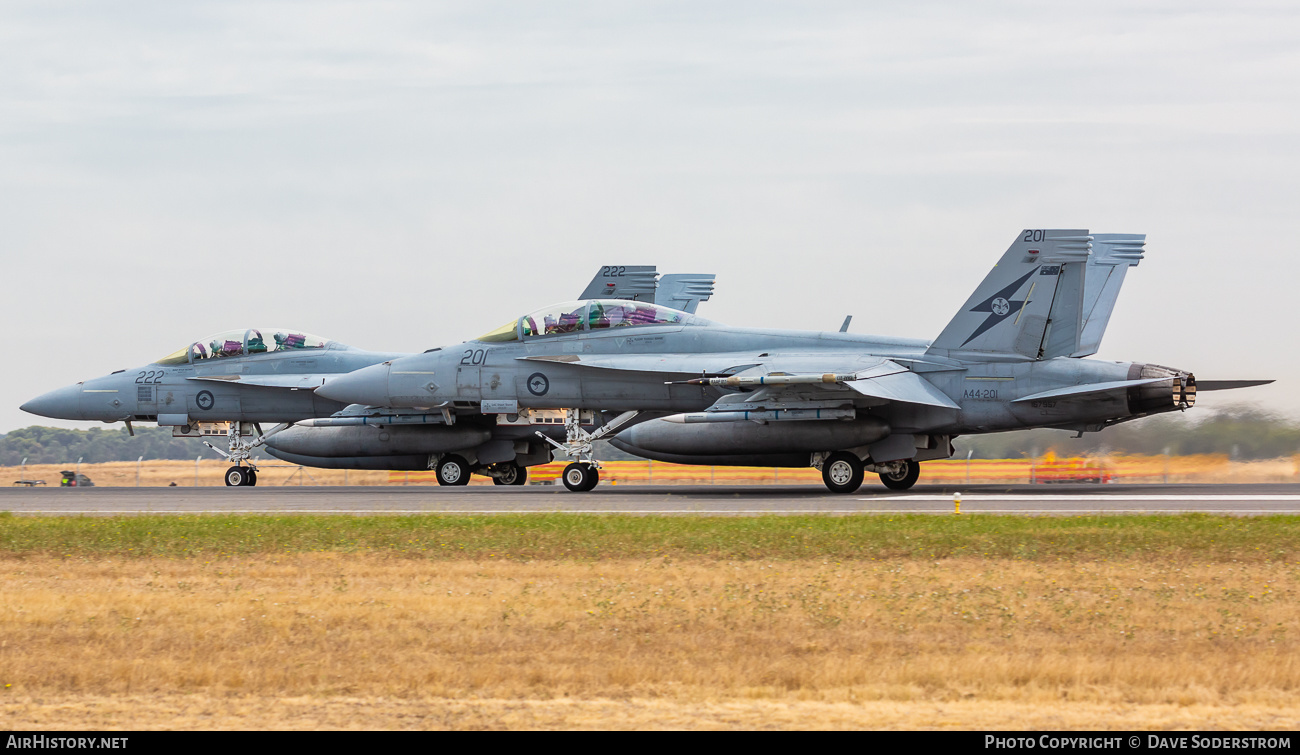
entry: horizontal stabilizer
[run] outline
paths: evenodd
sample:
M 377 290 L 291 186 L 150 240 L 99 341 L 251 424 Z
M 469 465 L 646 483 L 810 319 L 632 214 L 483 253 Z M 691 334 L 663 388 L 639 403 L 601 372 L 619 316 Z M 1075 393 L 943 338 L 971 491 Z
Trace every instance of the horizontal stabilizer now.
M 282 388 L 296 390 L 312 390 L 324 384 L 327 375 L 224 375 L 196 376 L 187 378 L 188 380 L 218 382 L 250 386 L 273 388 Z
M 1258 386 L 1272 383 L 1276 381 L 1271 379 L 1265 380 L 1201 380 L 1197 379 L 1196 384 L 1197 389 L 1202 392 L 1207 391 L 1228 390 Z
M 895 402 L 909 403 L 953 409 L 960 409 L 958 405 L 922 377 L 912 372 L 899 372 L 845 382 L 844 384 L 863 395 Z
M 669 274 L 661 277 L 654 298 L 656 304 L 691 313 L 695 313 L 700 302 L 709 300 L 714 290 L 715 276 L 711 274 Z
M 1170 376 L 1136 380 L 1113 381 L 1080 385 L 1046 391 L 1015 399 L 1010 403 L 1018 403 L 1050 399 L 1068 399 L 1151 384 L 1171 379 Z

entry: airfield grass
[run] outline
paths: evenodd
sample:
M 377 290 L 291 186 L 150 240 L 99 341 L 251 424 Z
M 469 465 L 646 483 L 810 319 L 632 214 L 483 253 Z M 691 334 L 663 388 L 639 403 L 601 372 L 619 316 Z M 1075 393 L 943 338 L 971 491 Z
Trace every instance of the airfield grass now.
M 0 516 L 0 728 L 1295 728 L 1300 725 L 1300 552 L 1293 518 L 912 516 L 699 518 L 540 514 L 486 517 L 382 517 L 232 516 L 76 518 Z
M 323 516 L 319 515 L 151 515 L 104 517 L 29 517 L 0 512 L 0 559 L 42 554 L 72 558 L 127 557 L 216 558 L 262 554 L 329 552 L 429 559 L 588 560 L 663 557 L 721 559 L 912 559 L 968 557 L 1000 559 L 1114 559 L 1244 561 L 1283 561 L 1300 559 L 1300 516 L 1235 517 L 1199 514 L 1050 517 L 969 515 L 768 516 L 740 517 L 589 515 L 569 513 L 531 513 L 512 515 Z

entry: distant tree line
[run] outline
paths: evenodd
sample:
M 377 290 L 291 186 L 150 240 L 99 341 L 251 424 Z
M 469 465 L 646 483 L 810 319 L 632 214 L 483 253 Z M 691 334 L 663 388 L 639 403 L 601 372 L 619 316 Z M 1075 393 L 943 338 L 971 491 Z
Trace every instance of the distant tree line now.
M 81 430 L 34 426 L 9 432 L 0 438 L 0 466 L 18 466 L 25 457 L 28 464 L 53 464 L 74 463 L 80 458 L 86 463 L 114 461 L 134 461 L 142 456 L 148 460 L 164 459 L 191 460 L 200 455 L 216 457 L 211 451 L 194 439 L 172 438 L 172 428 L 136 427 L 133 438 L 124 427 Z
M 974 458 L 1019 458 L 1050 451 L 1067 456 L 1101 453 L 1162 454 L 1225 454 L 1240 460 L 1275 458 L 1300 453 L 1300 422 L 1247 405 L 1221 409 L 1205 415 L 1172 413 L 1124 423 L 1075 439 L 1072 432 L 1060 430 L 1030 430 L 961 437 L 954 442 L 960 459 L 972 450 Z M 139 458 L 184 460 L 215 455 L 195 439 L 173 438 L 171 428 L 137 427 L 133 438 L 124 428 L 77 430 L 35 426 L 0 435 L 0 466 L 16 466 L 26 457 L 29 464 L 54 464 L 82 462 L 133 461 Z M 601 442 L 598 457 L 607 460 L 635 458 Z
M 973 449 L 975 458 L 1019 458 L 1053 451 L 1058 455 L 1070 456 L 1103 453 L 1121 453 L 1158 455 L 1167 451 L 1175 455 L 1208 454 L 1226 454 L 1235 459 L 1246 460 L 1275 458 L 1300 453 L 1300 424 L 1290 418 L 1250 406 L 1233 406 L 1216 410 L 1208 414 L 1188 413 L 1170 413 L 1118 424 L 1096 433 L 1087 433 L 1076 439 L 1073 432 L 1061 430 L 1033 430 L 960 437 L 955 443 L 960 459 Z

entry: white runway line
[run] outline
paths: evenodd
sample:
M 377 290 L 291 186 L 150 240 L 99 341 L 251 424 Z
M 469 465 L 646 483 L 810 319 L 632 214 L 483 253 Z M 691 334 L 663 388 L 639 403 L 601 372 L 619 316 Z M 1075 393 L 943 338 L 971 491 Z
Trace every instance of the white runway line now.
M 711 514 L 750 515 L 773 514 L 791 515 L 844 514 L 939 514 L 954 515 L 952 511 L 938 508 L 892 509 L 855 508 L 851 509 L 693 509 L 683 508 L 654 510 L 512 509 L 456 510 L 422 509 L 417 510 L 403 509 L 232 509 L 204 510 L 170 509 L 22 510 L 11 511 L 15 514 L 72 515 L 141 514 L 257 514 L 289 515 L 301 514 L 414 515 L 423 514 L 452 515 L 513 514 L 618 514 L 627 515 L 650 514 Z M 1004 514 L 1064 514 L 1207 513 L 1240 514 L 1263 514 L 1300 513 L 1298 509 L 1193 509 L 1179 508 L 1157 509 L 1115 509 L 971 509 L 960 515 L 989 513 Z
M 1125 494 L 1097 495 L 1071 495 L 1067 494 L 1047 495 L 1023 495 L 969 494 L 962 493 L 962 502 L 977 501 L 1180 501 L 1184 502 L 1207 501 L 1300 501 L 1300 495 L 1231 495 L 1227 494 L 1185 495 L 1129 495 Z M 906 495 L 879 496 L 856 499 L 862 501 L 943 501 L 952 502 L 955 494 L 940 495 L 924 494 L 911 496 Z

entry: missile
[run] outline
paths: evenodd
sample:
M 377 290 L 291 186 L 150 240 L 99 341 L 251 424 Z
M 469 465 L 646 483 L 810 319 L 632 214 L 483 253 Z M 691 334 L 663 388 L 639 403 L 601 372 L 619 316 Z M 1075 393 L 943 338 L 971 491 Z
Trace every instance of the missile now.
M 679 424 L 750 421 L 757 422 L 782 421 L 805 421 L 834 419 L 851 420 L 856 418 L 856 410 L 852 408 L 830 408 L 828 409 L 793 409 L 758 411 L 716 411 L 681 414 L 665 417 L 664 421 Z
M 706 385 L 724 387 L 806 384 L 832 384 L 857 380 L 856 374 L 844 374 L 826 373 L 819 375 L 783 375 L 708 377 L 696 378 L 683 381 L 669 381 L 664 384 Z

